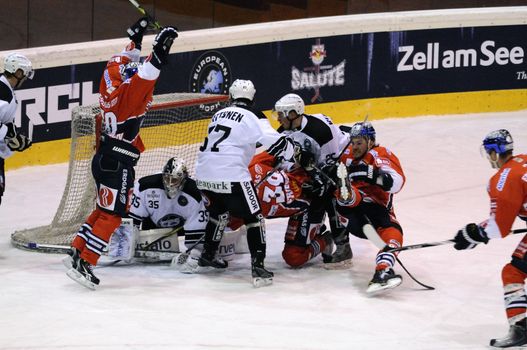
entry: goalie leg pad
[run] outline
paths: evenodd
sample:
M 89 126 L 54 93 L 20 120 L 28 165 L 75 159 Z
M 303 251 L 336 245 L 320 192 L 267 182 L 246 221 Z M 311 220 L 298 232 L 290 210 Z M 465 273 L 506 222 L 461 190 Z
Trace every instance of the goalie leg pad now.
M 108 257 L 119 260 L 129 261 L 133 258 L 134 254 L 138 231 L 133 224 L 133 220 L 127 218 L 123 219 L 120 225 L 114 232 L 111 236 L 108 248 Z

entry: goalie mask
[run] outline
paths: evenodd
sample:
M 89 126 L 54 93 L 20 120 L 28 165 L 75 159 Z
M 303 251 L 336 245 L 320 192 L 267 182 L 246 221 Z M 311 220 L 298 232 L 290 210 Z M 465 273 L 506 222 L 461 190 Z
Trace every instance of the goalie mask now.
M 246 103 L 251 103 L 253 102 L 256 91 L 252 81 L 248 80 L 236 79 L 232 84 L 229 89 L 229 94 L 231 101 L 241 100 Z
M 120 66 L 120 70 L 121 78 L 123 82 L 132 77 L 138 72 L 138 70 L 142 63 L 140 62 L 130 62 L 129 64 L 123 65 Z
M 513 150 L 513 140 L 511 134 L 507 130 L 503 129 L 499 129 L 491 132 L 485 137 L 481 146 L 481 153 L 484 154 L 491 164 L 492 168 L 499 168 L 498 163 L 499 156 L 504 154 Z
M 187 168 L 182 159 L 176 158 L 178 157 L 173 157 L 168 161 L 163 170 L 163 174 L 162 175 L 164 188 L 166 193 L 169 198 L 173 198 L 182 188 L 188 176 Z

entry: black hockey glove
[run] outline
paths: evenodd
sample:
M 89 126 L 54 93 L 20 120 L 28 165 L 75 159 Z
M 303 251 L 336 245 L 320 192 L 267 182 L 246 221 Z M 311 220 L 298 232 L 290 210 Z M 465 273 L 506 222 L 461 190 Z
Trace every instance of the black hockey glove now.
M 166 27 L 162 28 L 155 38 L 153 44 L 153 50 L 151 58 L 151 62 L 156 68 L 161 69 L 161 66 L 166 64 L 168 61 L 168 55 L 174 39 L 178 37 L 178 34 L 176 28 L 171 26 Z
M 136 48 L 140 50 L 141 48 L 144 33 L 146 30 L 148 26 L 148 18 L 146 17 L 142 17 L 135 23 L 127 29 L 127 33 L 130 40 L 134 42 Z
M 328 189 L 327 183 L 323 180 L 321 175 L 316 171 L 312 171 L 310 174 L 311 180 L 308 182 L 304 182 L 301 187 L 302 187 L 302 193 L 310 198 L 315 198 L 324 196 L 324 195 Z
M 471 249 L 475 248 L 477 244 L 481 243 L 488 244 L 489 239 L 484 229 L 474 223 L 470 223 L 462 229 L 458 231 L 454 239 L 455 243 L 454 247 L 456 250 L 460 250 Z
M 11 122 L 9 122 L 9 123 L 2 124 L 7 127 L 7 132 L 5 138 L 6 141 L 12 138 L 16 137 L 17 134 L 15 125 Z
M 12 151 L 16 151 L 21 152 L 27 149 L 32 145 L 32 141 L 27 137 L 26 136 L 21 134 L 17 134 L 16 136 L 7 140 L 7 145 Z
M 384 191 L 388 191 L 392 188 L 393 184 L 393 180 L 392 176 L 388 173 L 381 172 L 376 168 L 371 165 L 362 164 L 358 165 L 353 165 L 348 168 L 349 177 L 350 181 L 364 181 L 371 184 L 380 186 Z

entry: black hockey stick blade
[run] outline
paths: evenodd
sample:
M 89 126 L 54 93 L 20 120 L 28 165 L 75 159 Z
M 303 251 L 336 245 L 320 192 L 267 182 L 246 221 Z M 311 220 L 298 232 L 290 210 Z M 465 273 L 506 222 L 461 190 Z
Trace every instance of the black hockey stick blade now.
M 136 0 L 129 0 L 129 1 L 140 13 L 148 18 L 149 22 L 153 25 L 155 29 L 161 29 L 161 25 L 148 13 L 146 11 Z

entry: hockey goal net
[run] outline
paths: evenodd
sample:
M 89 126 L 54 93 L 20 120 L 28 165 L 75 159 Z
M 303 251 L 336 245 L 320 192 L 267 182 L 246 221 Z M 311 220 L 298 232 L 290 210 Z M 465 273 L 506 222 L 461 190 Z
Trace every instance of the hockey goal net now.
M 169 158 L 176 156 L 184 159 L 191 177 L 194 173 L 194 167 L 199 147 L 207 133 L 206 128 L 213 113 L 226 105 L 229 96 L 191 93 L 176 93 L 154 96 L 154 102 L 143 121 L 141 136 L 146 147 L 136 167 L 136 179 L 161 171 Z M 46 252 L 61 252 L 69 246 L 79 228 L 94 208 L 96 192 L 91 173 L 91 159 L 94 153 L 96 140 L 95 133 L 96 116 L 101 112 L 98 105 L 79 106 L 72 111 L 71 150 L 67 180 L 60 204 L 53 220 L 49 225 L 14 232 L 11 237 L 12 243 L 16 248 L 35 250 Z

